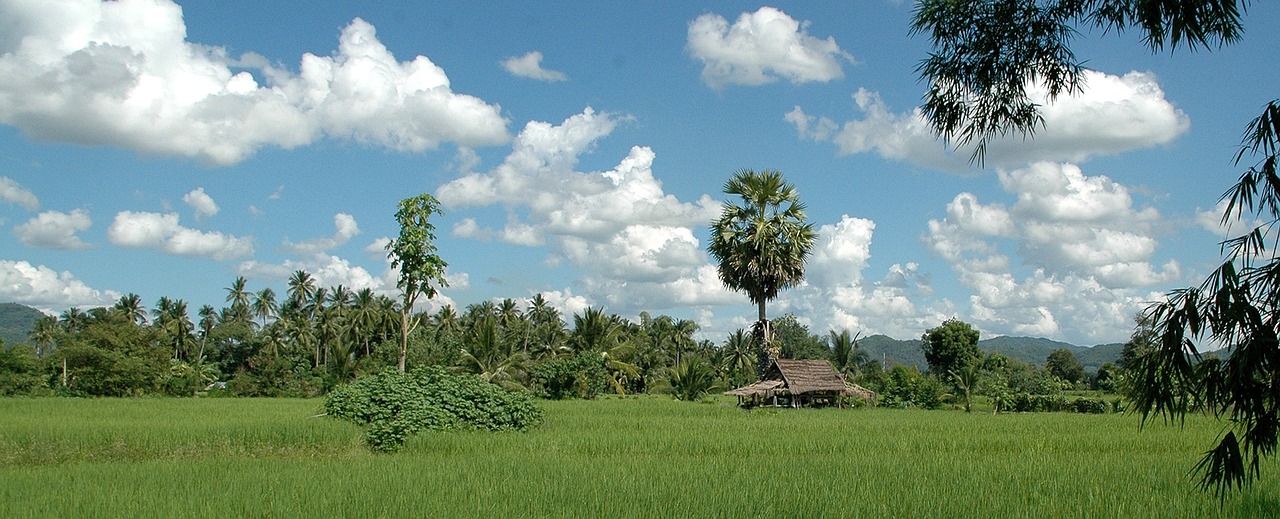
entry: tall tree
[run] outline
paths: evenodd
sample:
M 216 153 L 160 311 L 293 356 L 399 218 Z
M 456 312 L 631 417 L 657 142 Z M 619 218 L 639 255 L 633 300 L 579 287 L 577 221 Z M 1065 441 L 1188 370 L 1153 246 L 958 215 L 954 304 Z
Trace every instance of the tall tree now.
M 724 186 L 724 193 L 739 199 L 725 204 L 720 218 L 711 225 L 709 252 L 718 264 L 719 279 L 730 289 L 745 292 L 751 302 L 757 305 L 757 321 L 753 331 L 760 345 L 759 375 L 763 373 L 770 354 L 777 355 L 770 347 L 771 335 L 765 304 L 776 297 L 780 291 L 800 283 L 804 276 L 804 268 L 816 239 L 814 225 L 806 220 L 805 209 L 794 186 L 784 180 L 781 172 L 770 170 L 759 172 L 745 169 L 736 173 Z
M 398 270 L 399 276 L 397 286 L 401 292 L 401 337 L 398 364 L 398 372 L 405 373 L 409 333 L 417 326 L 419 320 L 413 313 L 413 308 L 420 295 L 430 299 L 436 295 L 436 286 L 448 286 L 443 274 L 448 264 L 436 253 L 435 238 L 435 227 L 429 219 L 434 215 L 444 215 L 437 201 L 432 195 L 424 194 L 404 199 L 400 202 L 395 216 L 400 228 L 399 236 L 386 245 L 392 268 Z
M 1135 407 L 1146 421 L 1153 416 L 1183 417 L 1193 404 L 1205 405 L 1234 424 L 1198 464 L 1202 486 L 1223 496 L 1260 476 L 1262 458 L 1274 456 L 1280 439 L 1280 261 L 1280 173 L 1280 99 L 1270 101 L 1247 127 L 1233 165 L 1255 160 L 1221 199 L 1227 202 L 1222 221 L 1260 221 L 1240 236 L 1223 242 L 1224 261 L 1199 286 L 1171 292 L 1165 301 L 1148 308 L 1155 339 L 1152 351 L 1137 358 L 1129 372 Z M 972 159 L 981 162 L 987 140 L 1010 133 L 1030 135 L 1044 122 L 1038 106 L 1027 97 L 1028 85 L 1047 87 L 1049 99 L 1082 89 L 1083 62 L 1076 58 L 1069 43 L 1080 25 L 1098 27 L 1107 32 L 1137 31 L 1151 51 L 1211 49 L 1238 42 L 1244 30 L 1241 18 L 1248 0 L 1169 1 L 1165 0 L 1060 0 L 1056 1 L 988 0 L 984 1 L 922 0 L 917 4 L 911 33 L 930 35 L 934 52 L 918 67 L 922 79 L 930 85 L 922 112 L 937 133 L 960 144 L 975 143 Z M 1224 362 L 1203 360 L 1199 349 L 1206 344 L 1232 347 Z
M 981 356 L 977 345 L 981 334 L 969 324 L 954 318 L 944 321 L 940 326 L 927 330 L 921 337 L 923 353 L 929 366 L 929 370 L 940 378 L 946 377 L 949 372 L 956 371 L 976 362 Z

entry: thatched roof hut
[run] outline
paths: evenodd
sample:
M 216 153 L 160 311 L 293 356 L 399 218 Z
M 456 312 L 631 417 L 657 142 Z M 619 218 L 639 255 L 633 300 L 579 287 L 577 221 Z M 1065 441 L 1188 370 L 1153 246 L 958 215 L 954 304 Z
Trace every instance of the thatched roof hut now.
M 805 360 L 772 358 L 763 378 L 758 382 L 728 391 L 723 394 L 737 396 L 741 405 L 789 405 L 795 407 L 802 407 L 807 404 L 840 404 L 839 397 L 850 396 L 872 401 L 875 397 L 874 393 L 846 380 L 826 360 Z

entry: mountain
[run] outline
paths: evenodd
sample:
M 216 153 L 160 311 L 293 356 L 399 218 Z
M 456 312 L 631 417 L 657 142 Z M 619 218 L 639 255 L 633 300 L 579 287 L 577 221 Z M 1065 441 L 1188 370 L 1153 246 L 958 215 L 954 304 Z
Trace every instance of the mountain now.
M 1103 364 L 1107 362 L 1113 363 L 1118 359 L 1123 348 L 1123 343 L 1104 344 L 1091 347 L 1083 347 L 1042 338 L 1000 336 L 979 341 L 978 346 L 984 352 L 997 353 L 1037 366 L 1043 366 L 1051 351 L 1062 348 L 1070 350 L 1088 372 L 1096 371 Z M 922 342 L 918 339 L 900 340 L 881 335 L 873 335 L 860 339 L 860 345 L 872 360 L 881 360 L 888 367 L 898 364 L 914 365 L 922 371 L 928 368 L 921 346 Z
M 0 337 L 6 346 L 11 346 L 27 343 L 29 333 L 33 327 L 36 320 L 44 314 L 38 310 L 24 305 L 13 303 L 0 303 Z

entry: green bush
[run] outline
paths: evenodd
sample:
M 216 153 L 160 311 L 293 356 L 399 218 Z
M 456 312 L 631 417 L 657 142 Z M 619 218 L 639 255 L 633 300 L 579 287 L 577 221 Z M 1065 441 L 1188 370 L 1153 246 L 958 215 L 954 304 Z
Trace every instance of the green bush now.
M 1108 403 L 1103 400 L 1098 400 L 1083 398 L 1077 398 L 1073 404 L 1074 409 L 1077 413 L 1094 414 L 1103 414 L 1107 412 L 1109 407 Z
M 540 364 L 533 372 L 533 384 L 539 394 L 545 398 L 557 400 L 572 398 L 593 399 L 602 394 L 609 388 L 609 375 L 604 357 L 597 353 L 584 352 L 572 357 L 552 359 Z
M 403 375 L 390 369 L 337 388 L 326 397 L 324 409 L 330 416 L 350 421 L 365 428 L 367 444 L 374 450 L 388 452 L 398 450 L 410 436 L 422 431 L 454 429 L 505 430 L 525 430 L 542 422 L 542 412 L 528 394 L 510 392 L 470 375 L 452 375 L 437 367 L 423 367 Z

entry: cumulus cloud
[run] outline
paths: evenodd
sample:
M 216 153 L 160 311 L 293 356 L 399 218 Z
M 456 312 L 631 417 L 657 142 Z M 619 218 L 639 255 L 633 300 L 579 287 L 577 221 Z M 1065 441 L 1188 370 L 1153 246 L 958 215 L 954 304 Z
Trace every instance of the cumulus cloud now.
M 980 326 L 1004 332 L 1062 338 L 1065 334 L 1103 340 L 1124 336 L 1131 327 L 1131 316 L 1160 295 L 1146 288 L 1179 278 L 1181 266 L 1172 259 L 1158 266 L 1153 262 L 1159 245 L 1155 233 L 1162 216 L 1153 208 L 1137 208 L 1126 187 L 1104 176 L 1088 176 L 1072 164 L 1038 163 L 1022 169 L 998 172 L 1003 189 L 1017 198 L 1011 206 L 982 203 L 971 193 L 960 193 L 948 205 L 946 218 L 928 221 L 927 246 L 958 273 L 960 282 L 974 291 L 969 300 L 970 312 Z M 1015 254 L 1023 268 L 1018 274 L 1010 254 Z
M 1090 70 L 1085 73 L 1086 84 L 1084 92 L 1060 97 L 1050 103 L 1043 88 L 1033 88 L 1030 92 L 1032 99 L 1040 104 L 1045 123 L 1032 140 L 1013 135 L 993 140 L 987 145 L 986 162 L 991 165 L 1011 167 L 1038 161 L 1062 161 L 1079 162 L 1095 156 L 1107 155 L 1165 144 L 1186 132 L 1190 126 L 1189 117 L 1165 99 L 1156 77 L 1150 73 L 1134 72 L 1116 76 Z M 860 89 L 852 96 L 862 118 L 839 123 L 827 117 L 807 114 L 799 105 L 783 118 L 793 124 L 802 138 L 835 143 L 841 155 L 872 152 L 888 159 L 908 162 L 921 166 L 957 172 L 969 170 L 968 159 L 972 148 L 963 148 L 952 152 L 942 140 L 935 136 L 919 108 L 901 113 L 892 112 L 878 93 Z
M 568 79 L 565 73 L 558 71 L 545 69 L 540 65 L 544 55 L 538 51 L 531 51 L 522 56 L 508 58 L 501 63 L 504 69 L 514 76 L 549 82 L 560 82 Z
M 550 264 L 565 262 L 587 271 L 581 283 L 582 296 L 621 312 L 643 309 L 659 310 L 677 305 L 695 306 L 738 301 L 721 286 L 713 270 L 706 271 L 707 257 L 692 229 L 705 225 L 719 214 L 720 204 L 704 194 L 696 203 L 683 202 L 667 192 L 651 171 L 656 154 L 647 147 L 635 147 L 612 169 L 601 172 L 576 172 L 577 159 L 616 127 L 622 118 L 588 108 L 557 125 L 531 121 L 515 139 L 512 153 L 497 167 L 486 173 L 470 173 L 440 187 L 436 196 L 452 210 L 499 205 L 507 207 L 507 222 L 499 229 L 486 228 L 465 215 L 453 228 L 453 235 L 478 239 L 493 237 L 511 244 L 548 247 Z
M 116 291 L 93 289 L 67 271 L 60 272 L 43 265 L 33 265 L 26 261 L 0 260 L 0 298 L 32 306 L 47 311 L 72 307 L 93 307 L 110 305 L 121 296 Z
M 25 223 L 15 227 L 13 232 L 23 244 L 29 247 L 48 249 L 84 249 L 90 247 L 75 234 L 89 229 L 92 222 L 86 210 L 78 209 L 67 213 L 52 211 L 42 212 Z
M 325 238 L 319 238 L 296 243 L 291 242 L 286 238 L 280 248 L 285 252 L 300 254 L 322 252 L 342 245 L 361 232 L 355 219 L 352 215 L 344 213 L 337 213 L 334 217 L 335 232 L 333 236 Z
M 21 206 L 29 211 L 34 211 L 39 209 L 40 205 L 36 196 L 29 190 L 20 185 L 19 183 L 7 177 L 0 177 L 0 200 Z
M 843 77 L 840 60 L 853 61 L 852 56 L 840 49 L 832 36 L 822 40 L 808 34 L 809 21 L 798 22 L 776 8 L 763 7 L 753 13 L 742 13 L 732 26 L 720 15 L 709 13 L 698 17 L 689 25 L 687 47 L 690 54 L 703 63 L 702 81 L 713 88 L 720 89 L 732 85 L 760 85 L 785 79 L 795 84 L 811 82 L 826 82 Z
M 205 232 L 181 226 L 177 213 L 160 213 L 124 211 L 117 214 L 108 231 L 108 238 L 115 245 L 124 247 L 154 249 L 170 254 L 186 256 L 207 257 L 217 260 L 235 259 L 253 255 L 252 238 L 242 238 L 215 232 Z
M 216 215 L 220 209 L 213 199 L 201 187 L 193 190 L 183 196 L 182 200 L 195 211 L 197 217 L 204 217 Z
M 304 55 L 295 73 L 252 53 L 232 59 L 225 49 L 188 41 L 181 7 L 167 0 L 75 1 L 7 3 L 0 7 L 0 19 L 9 20 L 0 50 L 0 123 L 13 125 L 35 139 L 123 147 L 147 153 L 193 157 L 222 165 L 240 162 L 263 146 L 290 148 L 306 145 L 326 136 L 404 151 L 419 152 L 436 148 L 443 141 L 471 147 L 500 144 L 510 139 L 499 107 L 474 97 L 454 92 L 444 71 L 423 55 L 402 63 L 378 40 L 373 25 L 357 18 L 342 30 L 337 50 L 330 56 Z

